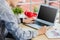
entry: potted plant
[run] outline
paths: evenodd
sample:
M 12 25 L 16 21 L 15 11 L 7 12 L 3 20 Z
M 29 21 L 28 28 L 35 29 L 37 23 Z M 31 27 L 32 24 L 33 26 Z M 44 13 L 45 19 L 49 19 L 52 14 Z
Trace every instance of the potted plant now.
M 19 7 L 14 7 L 16 8 L 12 8 L 13 11 L 15 15 L 22 14 L 23 13 L 23 9 Z
M 19 19 L 20 20 L 21 17 L 22 19 L 23 15 L 22 15 L 24 11 L 23 10 L 23 9 L 19 7 L 14 7 L 16 8 L 12 8 L 12 9 L 18 20 L 18 23 L 20 23 Z
M 16 15 L 20 18 L 24 16 L 23 12 L 24 12 L 22 8 L 20 7 L 16 7 L 11 9 L 13 10 L 13 11 L 15 15 Z

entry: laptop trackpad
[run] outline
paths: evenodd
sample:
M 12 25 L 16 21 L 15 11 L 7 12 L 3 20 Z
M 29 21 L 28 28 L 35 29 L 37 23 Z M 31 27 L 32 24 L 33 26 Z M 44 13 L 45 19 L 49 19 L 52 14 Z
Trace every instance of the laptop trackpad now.
M 38 29 L 42 26 L 35 24 L 26 24 L 29 26 L 36 29 Z

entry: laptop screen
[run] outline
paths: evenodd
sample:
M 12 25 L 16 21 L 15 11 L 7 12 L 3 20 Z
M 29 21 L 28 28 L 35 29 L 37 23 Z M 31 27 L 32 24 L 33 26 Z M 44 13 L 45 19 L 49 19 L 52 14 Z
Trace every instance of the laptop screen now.
M 39 16 L 36 18 L 41 19 L 43 20 L 46 21 L 53 23 L 54 23 L 55 17 L 56 17 L 57 9 L 53 8 L 52 8 L 48 6 L 41 5 L 40 8 L 38 15 Z

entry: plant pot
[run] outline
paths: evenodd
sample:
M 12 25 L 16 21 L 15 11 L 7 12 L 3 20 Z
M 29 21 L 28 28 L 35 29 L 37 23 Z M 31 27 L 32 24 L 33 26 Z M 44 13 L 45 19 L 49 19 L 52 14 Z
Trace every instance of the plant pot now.
M 25 13 L 22 13 L 18 15 L 19 20 L 20 18 L 21 23 L 23 23 L 23 18 L 27 17 L 23 14 Z
M 18 15 L 18 18 L 25 18 L 25 15 L 26 14 L 22 13 Z

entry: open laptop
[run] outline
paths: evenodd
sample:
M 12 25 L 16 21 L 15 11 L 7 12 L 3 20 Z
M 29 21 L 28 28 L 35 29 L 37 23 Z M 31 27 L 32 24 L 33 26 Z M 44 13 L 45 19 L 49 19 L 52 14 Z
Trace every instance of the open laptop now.
M 53 26 L 54 24 L 57 12 L 58 9 L 48 5 L 43 4 L 41 5 L 40 6 L 37 18 L 34 23 L 35 24 L 25 24 L 33 28 L 39 29 L 43 26 L 45 25 L 48 26 Z

